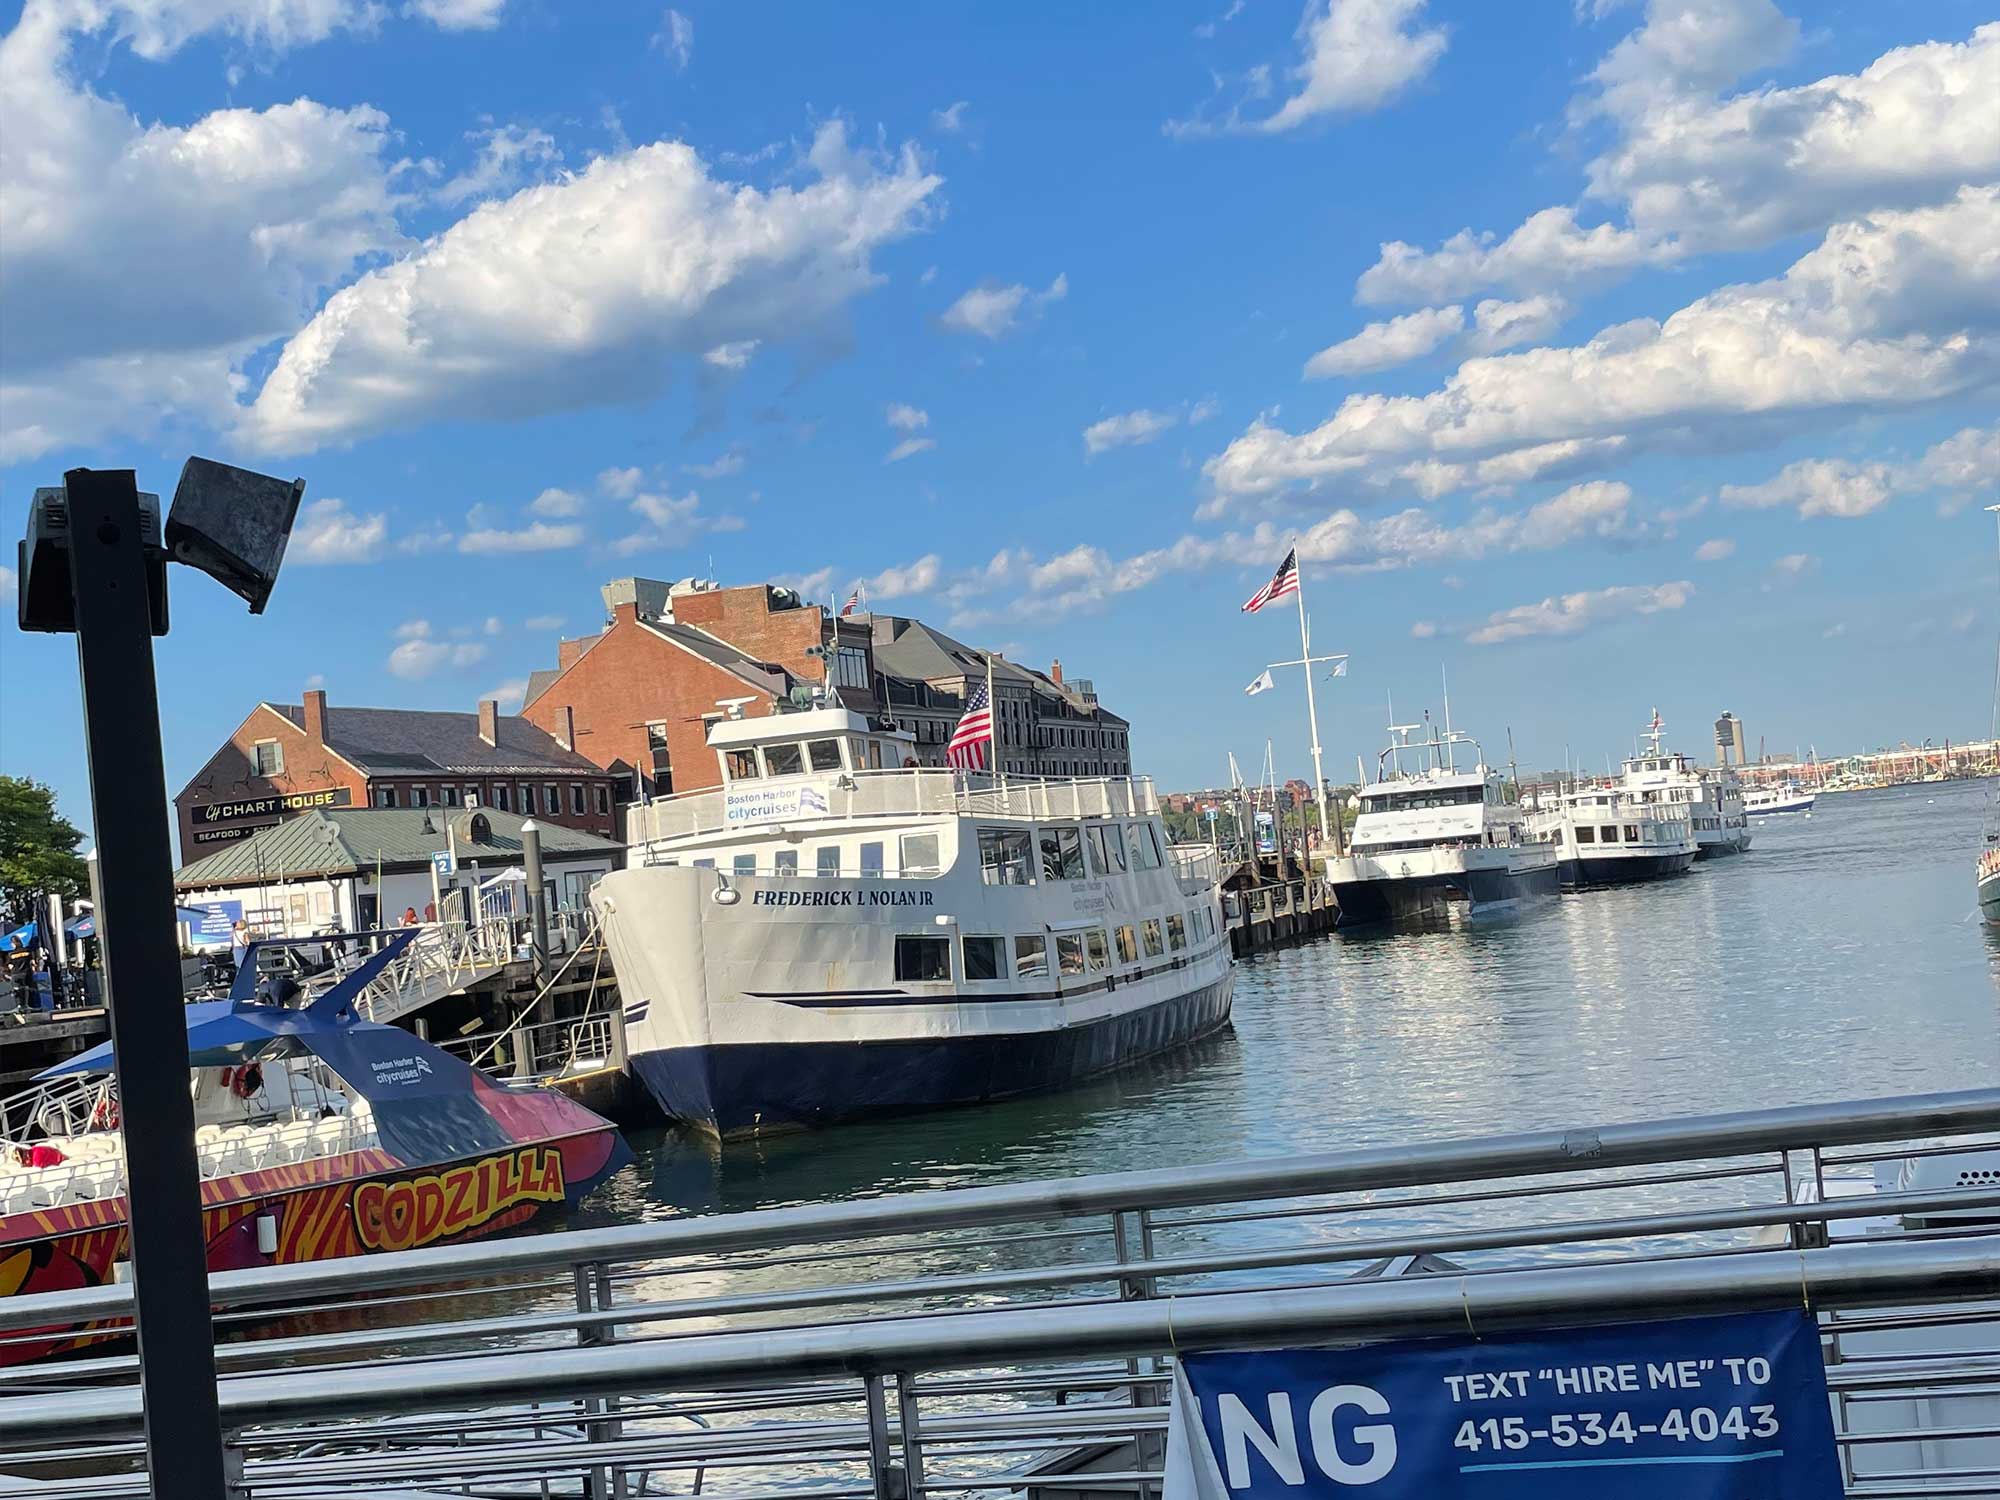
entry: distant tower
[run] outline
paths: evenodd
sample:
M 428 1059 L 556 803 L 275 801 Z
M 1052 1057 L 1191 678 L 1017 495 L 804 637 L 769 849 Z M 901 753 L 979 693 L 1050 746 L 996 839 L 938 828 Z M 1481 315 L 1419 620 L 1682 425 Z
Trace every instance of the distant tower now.
M 1732 713 L 1725 711 L 1715 722 L 1716 765 L 1721 766 L 1730 766 L 1733 751 L 1734 764 L 1741 765 L 1746 761 L 1743 722 Z

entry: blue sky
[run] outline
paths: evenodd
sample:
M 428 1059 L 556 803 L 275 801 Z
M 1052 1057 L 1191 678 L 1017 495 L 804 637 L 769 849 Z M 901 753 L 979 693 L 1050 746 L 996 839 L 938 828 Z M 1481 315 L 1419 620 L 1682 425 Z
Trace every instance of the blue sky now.
M 1993 662 L 2000 349 L 2000 26 L 1977 4 L 1395 0 L 1253 0 L 1091 7 L 562 6 L 545 0 L 67 0 L 12 8 L 0 50 L 0 527 L 18 536 L 32 489 L 76 465 L 131 466 L 163 492 L 190 451 L 307 479 L 307 503 L 276 598 L 260 620 L 194 573 L 175 572 L 175 632 L 159 646 L 169 780 L 177 787 L 258 697 L 292 701 L 316 677 L 337 703 L 466 707 L 553 660 L 555 636 L 594 626 L 601 582 L 628 572 L 849 588 L 1040 665 L 1058 656 L 1133 721 L 1136 759 L 1167 785 L 1211 784 L 1274 739 L 1282 775 L 1308 768 L 1297 676 L 1252 701 L 1242 685 L 1299 644 L 1291 616 L 1237 612 L 1296 537 L 1319 649 L 1352 653 L 1350 675 L 1320 693 L 1330 772 L 1380 745 L 1388 695 L 1408 717 L 1450 676 L 1457 721 L 1536 767 L 1622 752 L 1656 703 L 1685 749 L 1728 707 L 1776 751 L 1985 733 Z M 0 631 L 0 765 L 50 780 L 77 816 L 87 805 L 72 644 Z

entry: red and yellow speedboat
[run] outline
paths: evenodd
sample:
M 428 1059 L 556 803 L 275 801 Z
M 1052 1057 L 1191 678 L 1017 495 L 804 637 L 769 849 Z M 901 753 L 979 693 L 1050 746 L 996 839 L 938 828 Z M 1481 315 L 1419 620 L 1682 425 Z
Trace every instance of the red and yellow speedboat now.
M 423 1247 L 510 1230 L 547 1209 L 574 1204 L 632 1157 L 613 1124 L 551 1088 L 504 1083 L 400 1029 L 359 1019 L 354 1000 L 411 939 L 405 930 L 307 1004 L 290 1005 L 259 989 L 253 947 L 231 997 L 186 1007 L 208 1267 L 218 1271 Z M 39 1074 L 36 1089 L 0 1104 L 0 1296 L 82 1289 L 112 1280 L 129 1253 L 123 1155 L 112 1049 L 108 1044 Z M 0 1343 L 0 1365 L 41 1357 L 94 1337 L 87 1329 L 65 1329 Z

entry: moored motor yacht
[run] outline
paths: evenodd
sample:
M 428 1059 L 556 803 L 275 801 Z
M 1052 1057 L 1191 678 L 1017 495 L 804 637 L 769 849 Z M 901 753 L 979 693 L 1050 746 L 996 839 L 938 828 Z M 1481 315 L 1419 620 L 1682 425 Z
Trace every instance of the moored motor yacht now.
M 1801 787 L 1795 782 L 1788 781 L 1780 784 L 1747 788 L 1744 793 L 1744 807 L 1750 817 L 1761 817 L 1810 812 L 1816 800 L 1816 792 Z
M 1324 871 L 1337 899 L 1340 925 L 1506 910 L 1534 897 L 1556 894 L 1557 851 L 1531 837 L 1510 780 L 1486 764 L 1477 740 L 1452 730 L 1413 742 L 1416 725 L 1394 725 L 1390 744 L 1379 754 L 1376 779 L 1358 790 L 1358 813 L 1347 855 L 1327 857 Z M 1471 762 L 1466 769 L 1456 767 L 1459 757 Z
M 912 736 L 836 706 L 715 722 L 708 734 L 723 784 L 639 805 L 628 811 L 629 867 L 605 877 L 591 894 L 621 984 L 630 1067 L 669 1116 L 725 1138 L 987 1100 L 1058 1087 L 1184 1043 L 1226 1024 L 1233 988 L 1213 850 L 1170 845 L 1148 779 L 1029 779 L 915 765 Z

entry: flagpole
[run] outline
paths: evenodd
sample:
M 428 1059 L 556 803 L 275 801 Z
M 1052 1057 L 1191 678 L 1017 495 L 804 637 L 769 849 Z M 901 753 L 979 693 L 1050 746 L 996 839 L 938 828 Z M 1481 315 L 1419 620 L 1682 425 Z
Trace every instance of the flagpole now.
M 993 655 L 990 649 L 985 652 L 986 682 L 989 719 L 989 746 L 992 762 L 991 772 L 1004 787 L 1004 782 L 999 735 L 999 716 L 994 687 Z
M 1295 560 L 1298 582 L 1294 591 L 1297 599 L 1302 643 L 1301 658 L 1305 660 L 1304 673 L 1308 703 L 1311 750 L 1315 772 L 1315 794 L 1323 843 L 1331 840 L 1334 855 L 1341 853 L 1338 835 L 1330 834 L 1324 776 L 1322 768 L 1322 750 L 1318 729 L 1307 616 L 1303 598 L 1302 571 Z

